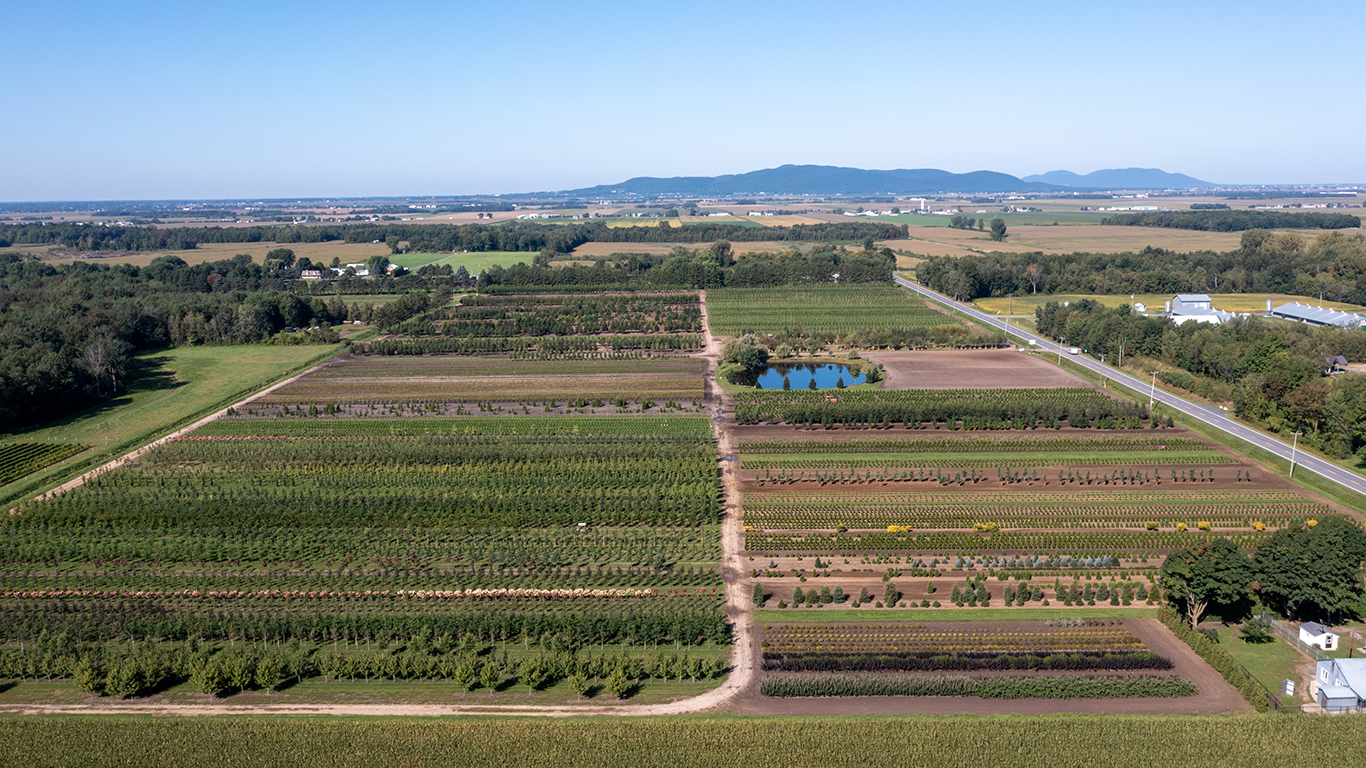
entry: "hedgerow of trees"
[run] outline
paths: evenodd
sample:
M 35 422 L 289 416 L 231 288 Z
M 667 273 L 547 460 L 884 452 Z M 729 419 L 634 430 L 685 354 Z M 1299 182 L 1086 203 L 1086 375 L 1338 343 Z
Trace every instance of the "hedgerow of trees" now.
M 1339 229 L 1360 228 L 1361 222 L 1359 217 L 1345 213 L 1232 210 L 1225 207 L 1221 210 L 1169 211 L 1119 214 L 1103 219 L 1101 224 L 1157 227 L 1209 231 L 1229 232 L 1256 229 L 1287 228 L 1306 229 Z
M 1260 228 L 1243 232 L 1238 250 L 1222 253 L 1207 251 L 1184 254 L 1158 248 L 1145 248 L 1140 252 L 1051 254 L 999 252 L 961 257 L 928 256 L 916 271 L 918 281 L 941 292 L 969 299 L 1038 293 L 1125 294 L 1160 293 L 1287 293 L 1366 305 L 1366 237 L 1358 233 L 1330 232 L 1311 238 L 1295 233 L 1277 234 Z

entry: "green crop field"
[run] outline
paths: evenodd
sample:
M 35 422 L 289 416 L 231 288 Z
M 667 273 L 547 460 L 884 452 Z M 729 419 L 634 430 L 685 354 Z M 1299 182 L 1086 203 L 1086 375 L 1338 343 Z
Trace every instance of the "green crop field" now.
M 391 262 L 412 270 L 428 265 L 450 266 L 453 271 L 462 265 L 470 274 L 476 276 L 485 269 L 495 265 L 509 268 L 519 263 L 531 264 L 537 252 L 484 251 L 451 254 L 433 253 L 408 253 L 387 255 Z
M 725 671 L 728 636 L 716 570 L 719 509 L 715 441 L 705 417 L 522 417 L 518 418 L 398 419 L 227 418 L 158 447 L 134 462 L 53 499 L 30 503 L 4 521 L 0 549 L 0 676 L 62 678 L 115 697 L 184 684 L 202 692 L 273 690 L 287 683 L 441 681 L 492 693 L 582 685 L 623 695 L 653 681 L 710 681 Z M 646 644 L 668 643 L 668 653 L 643 653 Z M 123 638 L 159 642 L 123 646 Z
M 1192 765 L 1293 765 L 1311 744 L 1316 759 L 1332 765 L 1353 765 L 1366 750 L 1366 727 L 1355 717 L 1265 717 L 1249 715 L 1213 718 L 1165 716 L 1089 715 L 1045 718 L 989 717 L 882 718 L 878 717 L 745 719 L 727 718 L 413 719 L 266 717 L 164 718 L 99 715 L 61 718 L 23 716 L 0 718 L 0 762 L 37 768 L 77 765 L 135 765 L 147 768 L 201 764 L 229 764 L 242 767 L 299 764 L 338 766 L 530 766 L 567 765 L 608 768 L 667 764 L 678 768 L 764 765 L 780 750 L 785 767 L 897 764 L 934 768 L 957 768 L 965 764 L 1045 765 L 1060 768 L 1103 765 L 1115 768 L 1147 768 L 1177 760 Z
M 708 291 L 708 308 L 712 332 L 721 336 L 735 336 L 745 332 L 776 334 L 799 329 L 808 334 L 844 334 L 859 331 L 908 333 L 912 330 L 957 324 L 953 319 L 931 308 L 921 300 L 893 286 L 857 284 L 715 289 Z

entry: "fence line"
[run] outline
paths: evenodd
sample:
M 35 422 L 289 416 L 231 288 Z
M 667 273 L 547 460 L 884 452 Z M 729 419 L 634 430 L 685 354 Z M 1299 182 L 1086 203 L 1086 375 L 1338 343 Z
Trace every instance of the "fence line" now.
M 1317 647 L 1305 644 L 1299 639 L 1298 631 L 1282 625 L 1281 623 L 1266 614 L 1259 614 L 1258 617 L 1266 621 L 1276 633 L 1280 635 L 1288 641 L 1295 644 L 1300 650 L 1310 655 L 1317 660 L 1331 660 L 1330 656 Z

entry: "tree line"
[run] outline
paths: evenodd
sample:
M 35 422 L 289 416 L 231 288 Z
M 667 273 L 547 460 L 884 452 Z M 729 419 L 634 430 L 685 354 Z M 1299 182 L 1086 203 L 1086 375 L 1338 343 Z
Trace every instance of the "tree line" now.
M 247 256 L 192 265 L 175 256 L 161 256 L 145 267 L 77 262 L 59 265 L 8 255 L 0 256 L 0 433 L 56 418 L 126 391 L 128 379 L 136 373 L 133 359 L 139 352 L 177 345 L 258 343 L 269 339 L 285 328 L 321 327 L 308 340 L 334 343 L 338 336 L 327 328 L 358 313 L 383 324 L 394 324 L 429 307 L 425 290 L 374 310 L 345 303 L 339 295 L 310 295 L 298 278 L 299 265 L 287 249 L 276 249 L 262 266 Z M 415 276 L 406 280 L 423 289 L 429 280 Z
M 715 240 L 805 242 L 865 242 L 907 237 L 907 225 L 856 221 L 774 227 L 745 227 L 732 224 L 698 224 L 676 228 L 669 226 L 610 227 L 603 221 L 568 224 L 549 224 L 522 222 L 454 225 L 382 223 L 224 227 L 159 228 L 154 226 L 101 226 L 63 223 L 0 225 L 0 240 L 17 245 L 53 244 L 69 250 L 94 251 L 147 251 L 192 249 L 203 243 L 244 243 L 271 242 L 283 244 L 343 241 L 351 243 L 384 243 L 395 253 L 405 241 L 412 251 L 504 251 L 568 253 L 586 242 L 637 243 L 707 243 Z
M 1330 622 L 1363 614 L 1362 564 L 1366 557 L 1366 534 L 1359 525 L 1341 516 L 1323 520 L 1293 524 L 1277 531 L 1257 547 L 1250 559 L 1226 538 L 1211 538 L 1191 547 L 1174 551 L 1165 560 L 1160 571 L 1160 584 L 1174 606 L 1183 611 L 1194 629 L 1208 612 L 1228 621 L 1240 620 L 1261 608 L 1270 608 L 1293 620 L 1314 620 Z
M 928 256 L 916 271 L 918 282 L 963 300 L 1044 293 L 1124 294 L 1141 293 L 1286 293 L 1366 305 L 1366 236 L 1357 233 L 1329 232 L 1311 238 L 1295 233 L 1276 234 L 1263 228 L 1245 231 L 1235 251 L 1182 253 L 1150 247 L 1137 252 L 1109 253 L 1078 252 L 1069 254 L 1019 253 L 996 253 L 958 257 Z
M 1118 214 L 1101 220 L 1104 225 L 1144 226 L 1206 231 L 1229 232 L 1257 229 L 1289 228 L 1298 229 L 1348 229 L 1361 227 L 1361 217 L 1343 213 L 1248 210 L 1232 210 L 1223 205 L 1223 209 L 1206 209 L 1186 211 L 1166 211 Z
M 871 249 L 871 243 L 865 243 L 864 251 L 851 251 L 839 246 L 819 246 L 809 253 L 792 250 L 778 253 L 752 254 L 736 260 L 729 241 L 719 240 L 704 248 L 693 250 L 677 246 L 670 254 L 633 254 L 621 260 L 600 259 L 592 266 L 567 266 L 559 268 L 537 265 L 518 264 L 508 269 L 494 266 L 485 270 L 477 277 L 480 290 L 521 287 L 580 286 L 586 288 L 615 288 L 629 285 L 638 288 L 713 288 L 725 286 L 758 286 L 830 282 L 836 273 L 840 283 L 863 283 L 888 282 L 895 267 L 895 255 L 888 249 Z

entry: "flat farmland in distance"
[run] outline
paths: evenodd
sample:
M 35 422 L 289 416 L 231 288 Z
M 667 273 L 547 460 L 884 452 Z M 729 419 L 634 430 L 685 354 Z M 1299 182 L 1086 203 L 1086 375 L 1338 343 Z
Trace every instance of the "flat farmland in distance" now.
M 887 374 L 882 389 L 940 389 L 948 387 L 978 389 L 1030 387 L 1045 388 L 1089 387 L 1089 382 L 1032 353 L 1023 353 L 1010 349 L 995 350 L 931 350 L 870 352 L 866 356 L 870 361 L 883 364 Z
M 579 246 L 572 252 L 576 256 L 591 257 L 633 253 L 650 254 L 668 254 L 676 247 L 683 247 L 692 250 L 708 247 L 709 243 L 623 243 L 589 242 Z M 752 253 L 795 249 L 807 251 L 812 247 L 808 244 L 782 241 L 754 241 L 750 242 L 732 242 L 732 250 L 737 256 Z
M 1000 297 L 977 299 L 971 303 L 984 312 L 1002 314 L 1009 312 L 1016 314 L 1032 314 L 1036 308 L 1050 302 L 1075 302 L 1085 299 L 1090 299 L 1108 307 L 1139 303 L 1146 304 L 1149 313 L 1163 311 L 1166 302 L 1173 297 L 1168 294 L 1111 295 L 1057 294 L 1053 295 L 1018 295 L 1012 298 Z M 1211 294 L 1215 308 L 1231 312 L 1265 312 L 1267 300 L 1271 300 L 1274 307 L 1286 302 L 1298 302 L 1317 307 L 1320 301 L 1316 298 L 1278 293 L 1248 293 L 1244 294 Z M 1366 311 L 1366 307 L 1340 302 L 1322 301 L 1323 308 L 1355 312 Z
M 975 254 L 973 250 L 964 246 L 937 242 L 930 240 L 920 239 L 913 237 L 909 239 L 887 240 L 877 242 L 875 246 L 889 248 L 898 253 L 908 252 L 923 256 L 946 256 L 957 257 Z M 915 257 L 898 256 L 898 259 L 912 259 Z M 924 259 L 915 259 L 917 264 Z
M 1016 252 L 1039 251 L 1051 253 L 1141 251 L 1146 246 L 1158 247 L 1180 252 L 1210 251 L 1224 252 L 1236 250 L 1241 242 L 1241 232 L 1213 232 L 1129 226 L 1105 226 L 1097 224 L 1055 226 L 1043 225 L 1009 226 L 1007 240 L 1001 244 L 991 241 L 987 233 L 973 230 L 960 230 L 945 227 L 923 232 L 924 237 L 938 242 L 977 249 Z M 911 237 L 918 236 L 917 227 L 912 226 Z M 1307 235 L 1319 234 L 1308 230 Z
M 487 251 L 489 252 L 466 252 L 453 254 L 429 253 L 394 254 L 389 256 L 391 262 L 413 270 L 428 265 L 442 266 L 447 265 L 454 270 L 463 265 L 471 275 L 477 275 L 486 268 L 496 265 L 508 268 L 518 263 L 531 263 L 537 254 L 532 252 Z
M 194 249 L 138 252 L 91 259 L 77 259 L 65 256 L 50 259 L 55 262 L 86 261 L 94 263 L 147 265 L 157 258 L 166 255 L 175 255 L 191 264 L 230 259 L 237 254 L 249 254 L 256 263 L 263 263 L 266 253 L 277 248 L 287 248 L 293 251 L 298 258 L 307 257 L 315 263 L 330 264 L 333 258 L 339 258 L 343 264 L 364 262 L 368 258 L 378 255 L 390 256 L 388 247 L 382 243 L 348 243 L 340 241 L 318 243 L 295 243 L 279 244 L 271 242 L 236 243 L 205 243 Z

